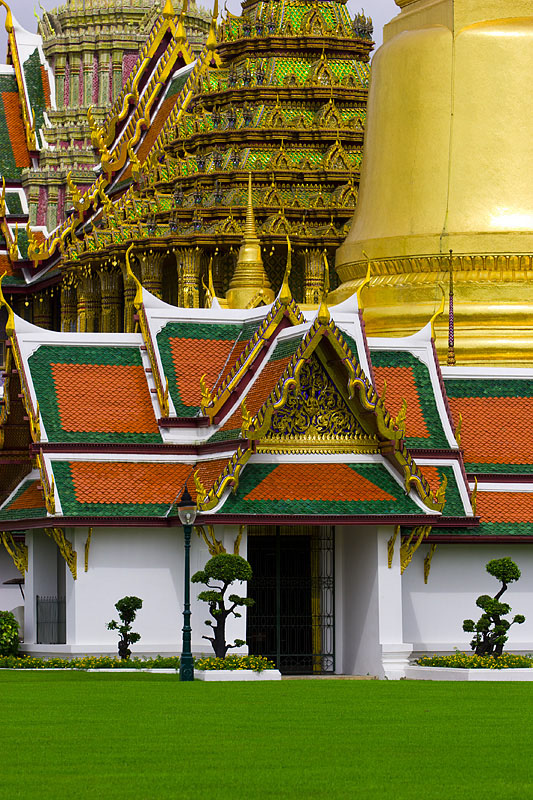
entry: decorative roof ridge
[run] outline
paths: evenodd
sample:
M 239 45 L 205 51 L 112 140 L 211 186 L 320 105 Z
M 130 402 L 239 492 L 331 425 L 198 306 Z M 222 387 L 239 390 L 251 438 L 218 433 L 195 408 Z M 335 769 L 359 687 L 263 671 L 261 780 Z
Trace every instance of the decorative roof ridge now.
M 183 98 L 183 102 L 174 106 L 151 147 L 144 162 L 146 164 L 151 154 L 162 150 L 168 139 L 168 133 L 173 130 L 181 117 L 187 109 L 193 97 L 198 81 L 205 70 L 215 62 L 215 66 L 220 66 L 221 61 L 216 50 L 218 44 L 216 36 L 218 11 L 218 0 L 215 0 L 215 5 L 212 15 L 211 25 L 206 45 L 194 63 L 193 68 L 187 80 L 180 93 Z
M 31 435 L 34 442 L 39 442 L 41 437 L 40 416 L 39 403 L 36 401 L 34 406 L 30 385 L 31 387 L 31 382 L 25 369 L 16 331 L 17 324 L 23 323 L 23 327 L 29 326 L 32 329 L 40 330 L 14 314 L 13 310 L 4 297 L 2 289 L 2 283 L 5 273 L 0 279 L 0 307 L 4 307 L 7 312 L 7 319 L 5 329 L 10 343 L 13 359 L 18 372 L 21 386 L 21 392 L 24 405 L 28 415 Z
M 16 21 L 6 0 L 0 0 L 0 5 L 4 7 L 6 11 L 6 17 L 5 28 L 8 35 L 9 51 L 14 69 L 20 102 L 27 147 L 30 152 L 38 150 L 35 128 L 35 115 L 32 111 L 28 95 L 26 89 L 22 67 L 18 51 L 18 45 L 15 32 L 15 26 L 22 30 L 22 26 Z
M 224 493 L 230 489 L 235 493 L 238 487 L 240 474 L 253 452 L 251 448 L 239 446 L 235 453 L 230 458 L 218 478 L 216 478 L 210 490 L 207 492 L 199 478 L 197 469 L 194 474 L 194 478 L 197 494 L 197 502 L 200 512 L 213 510 L 223 499 Z
M 384 403 L 366 376 L 334 321 L 321 322 L 317 316 L 268 397 L 253 417 L 249 416 L 244 403 L 241 433 L 249 442 L 259 439 L 265 435 L 273 414 L 285 405 L 291 388 L 298 392 L 300 385 L 300 374 L 304 365 L 325 337 L 337 353 L 348 371 L 347 391 L 349 400 L 357 398 L 363 409 L 373 413 L 378 434 L 386 446 L 382 448 L 382 452 L 394 469 L 403 475 L 406 493 L 414 487 L 421 500 L 432 510 L 441 511 L 444 506 L 444 499 L 433 495 L 430 487 L 407 448 L 403 439 L 404 433 L 399 420 L 394 420 L 385 407 Z
M 131 269 L 130 256 L 135 244 L 131 244 L 126 253 L 126 268 L 129 279 L 133 281 L 136 288 L 136 294 L 133 303 L 137 312 L 142 335 L 148 353 L 154 381 L 156 388 L 161 415 L 161 417 L 169 417 L 170 410 L 169 403 L 169 389 L 168 378 L 164 377 L 165 383 L 163 383 L 163 375 L 160 370 L 159 363 L 156 352 L 143 302 L 143 289 L 142 285 Z
M 257 357 L 279 332 L 283 320 L 287 320 L 294 326 L 299 325 L 305 322 L 303 315 L 295 301 L 291 300 L 288 304 L 276 299 L 258 329 L 254 334 L 239 357 L 218 388 L 215 394 L 211 394 L 207 388 L 203 393 L 201 408 L 203 413 L 209 416 L 211 421 L 219 414 L 241 380 Z
M 101 130 L 105 135 L 106 146 L 110 146 L 114 138 L 117 124 L 125 119 L 130 105 L 138 102 L 139 96 L 138 87 L 141 79 L 154 56 L 165 35 L 169 30 L 176 37 L 178 27 L 181 22 L 187 2 L 184 2 L 182 11 L 178 20 L 171 3 L 170 9 L 166 7 L 158 15 L 150 33 L 138 56 L 137 60 L 120 93 L 111 108 L 107 113 L 102 123 Z M 186 49 L 186 54 L 193 60 L 188 43 L 184 37 L 184 45 Z

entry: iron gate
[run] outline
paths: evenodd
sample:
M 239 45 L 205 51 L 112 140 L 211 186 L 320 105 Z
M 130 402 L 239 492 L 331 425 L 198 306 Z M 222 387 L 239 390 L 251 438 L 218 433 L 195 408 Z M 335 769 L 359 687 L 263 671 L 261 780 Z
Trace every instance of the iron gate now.
M 256 601 L 247 611 L 247 642 L 251 654 L 265 655 L 275 662 L 282 673 L 289 674 L 333 673 L 335 669 L 334 640 L 334 533 L 332 527 L 315 527 L 311 526 L 283 527 L 250 526 L 248 530 L 248 559 L 253 569 L 253 578 L 248 585 L 248 595 Z
M 37 643 L 42 644 L 62 644 L 66 643 L 66 602 L 64 596 L 36 596 Z

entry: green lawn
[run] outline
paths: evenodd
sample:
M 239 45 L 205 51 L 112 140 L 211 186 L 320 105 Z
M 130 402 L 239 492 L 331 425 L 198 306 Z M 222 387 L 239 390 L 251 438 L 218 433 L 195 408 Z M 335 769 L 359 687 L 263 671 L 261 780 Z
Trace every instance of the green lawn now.
M 246 800 L 254 798 L 347 798 L 408 800 L 457 800 L 491 796 L 500 800 L 533 798 L 531 700 L 532 684 L 347 681 L 283 681 L 278 683 L 232 684 L 180 683 L 174 676 L 137 674 L 34 673 L 0 671 L 0 798 L 131 800 L 219 800 Z

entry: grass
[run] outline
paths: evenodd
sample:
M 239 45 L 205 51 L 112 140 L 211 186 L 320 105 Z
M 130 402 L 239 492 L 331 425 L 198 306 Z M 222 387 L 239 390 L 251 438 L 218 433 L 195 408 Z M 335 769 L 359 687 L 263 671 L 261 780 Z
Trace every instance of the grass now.
M 533 779 L 530 768 L 533 733 L 530 723 L 530 684 L 348 681 L 284 681 L 276 683 L 179 683 L 175 676 L 138 674 L 35 673 L 0 671 L 1 747 L 0 798 L 132 800 L 231 800 L 323 798 L 329 800 L 350 798 L 408 800 L 491 796 L 504 800 L 533 798 Z

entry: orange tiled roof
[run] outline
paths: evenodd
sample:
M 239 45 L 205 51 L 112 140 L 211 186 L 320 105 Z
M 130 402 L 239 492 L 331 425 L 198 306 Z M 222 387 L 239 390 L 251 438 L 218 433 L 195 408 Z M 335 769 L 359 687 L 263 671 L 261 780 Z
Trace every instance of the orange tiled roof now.
M 384 385 L 386 380 L 386 388 L 385 405 L 390 414 L 395 417 L 399 414 L 404 397 L 407 402 L 406 437 L 429 437 L 429 433 L 420 404 L 420 399 L 416 385 L 413 371 L 411 367 L 402 366 L 398 367 L 373 367 L 377 392 L 383 394 Z
M 61 422 L 63 430 L 75 432 L 155 433 L 159 432 L 152 405 L 143 367 L 138 365 L 119 365 L 63 364 L 51 364 Z
M 533 452 L 533 400 L 527 397 L 450 397 L 449 402 L 456 425 L 462 414 L 461 445 L 464 450 L 466 463 L 517 464 L 530 464 Z
M 35 480 L 29 484 L 29 485 L 14 501 L 9 504 L 9 510 L 40 508 L 44 506 L 43 494 L 41 489 L 39 480 Z
M 21 168 L 30 167 L 31 163 L 29 153 L 27 147 L 26 137 L 21 112 L 19 96 L 17 92 L 2 92 L 2 99 L 6 115 L 6 119 L 9 137 L 14 155 L 16 167 Z
M 189 490 L 193 495 L 192 465 L 184 464 L 129 462 L 70 462 L 71 473 L 77 502 L 82 503 L 121 504 L 170 504 L 179 496 L 186 480 L 189 479 Z
M 417 460 L 417 464 L 423 476 L 429 484 L 432 492 L 436 492 L 440 488 L 442 480 L 441 475 L 437 467 L 430 465 L 425 465 Z
M 477 495 L 477 505 L 476 512 L 481 518 L 482 523 L 530 523 L 533 519 L 533 493 L 527 492 L 491 492 L 479 491 Z
M 50 108 L 51 104 L 51 96 L 49 80 L 47 69 L 41 64 L 40 68 L 41 72 L 41 77 L 44 94 L 46 108 Z
M 194 406 L 199 406 L 201 401 L 200 377 L 205 374 L 208 387 L 213 387 L 234 346 L 234 342 L 230 340 L 212 339 L 186 339 L 172 336 L 169 340 L 181 400 L 185 405 Z
M 257 413 L 269 396 L 279 380 L 290 361 L 292 357 L 286 357 L 276 360 L 272 360 L 267 363 L 263 369 L 258 379 L 249 390 L 246 396 L 246 407 L 249 413 L 253 416 Z M 237 408 L 222 427 L 222 431 L 236 430 L 241 428 L 242 422 L 242 411 L 239 403 Z
M 280 464 L 271 472 L 246 496 L 245 500 L 328 501 L 375 501 L 394 500 L 395 498 L 363 476 L 352 470 L 349 466 L 342 464 Z

